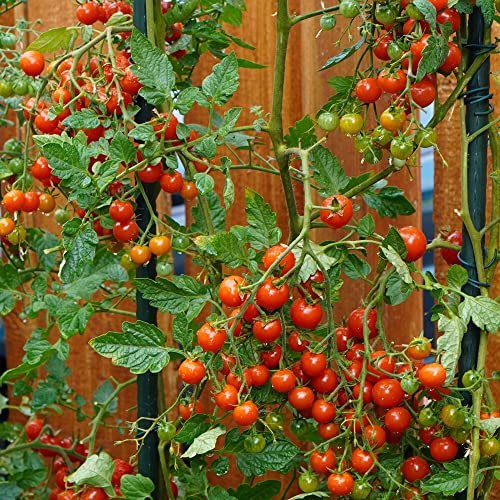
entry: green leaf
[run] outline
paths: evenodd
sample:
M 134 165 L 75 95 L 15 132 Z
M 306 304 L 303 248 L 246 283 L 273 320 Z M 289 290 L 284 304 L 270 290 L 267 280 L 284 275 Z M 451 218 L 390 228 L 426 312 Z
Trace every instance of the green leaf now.
M 153 46 L 149 40 L 139 31 L 134 29 L 130 40 L 131 53 L 134 63 L 131 67 L 132 72 L 138 77 L 143 86 L 140 90 L 139 93 L 147 102 L 155 106 L 159 106 L 169 99 L 172 91 L 175 85 L 175 74 L 167 55 L 158 48 Z
M 59 242 L 56 236 L 50 232 L 41 229 L 29 228 L 28 232 L 30 244 L 32 248 L 36 253 L 39 261 L 41 265 L 45 270 L 49 271 L 53 269 L 56 262 L 57 254 L 54 252 L 46 254 L 44 250 L 56 247 Z
M 310 158 L 313 170 L 313 177 L 319 186 L 319 195 L 326 197 L 336 194 L 341 193 L 344 188 L 348 185 L 349 179 L 337 158 L 333 156 L 329 149 L 322 147 L 317 147 L 311 153 Z
M 269 205 L 265 203 L 263 197 L 257 193 L 247 188 L 245 191 L 246 209 L 247 220 L 250 227 L 248 229 L 248 236 L 250 245 L 257 250 L 268 248 L 278 243 L 281 238 L 281 230 L 275 226 L 277 218 L 276 213 L 272 211 Z
M 142 142 L 146 142 L 155 140 L 155 132 L 152 125 L 147 123 L 143 123 L 145 124 L 140 124 L 136 126 L 130 131 L 128 135 L 132 138 Z
M 228 473 L 229 469 L 229 459 L 225 456 L 221 456 L 218 458 L 211 464 L 210 471 L 211 472 L 220 477 Z
M 100 455 L 95 454 L 88 457 L 84 463 L 73 473 L 68 476 L 68 481 L 79 485 L 83 484 L 106 489 L 113 491 L 111 481 L 115 465 L 111 456 L 104 452 L 98 454 Z
M 470 296 L 465 296 L 464 300 L 459 306 L 459 312 L 462 319 L 467 323 L 471 320 L 481 329 L 491 333 L 497 333 L 500 328 L 500 304 L 491 298 L 483 296 L 472 297 Z
M 4 500 L 14 500 L 18 499 L 20 495 L 23 491 L 15 482 L 1 481 L 0 484 L 0 497 Z
M 452 288 L 456 290 L 460 291 L 465 284 L 467 283 L 468 279 L 468 274 L 467 270 L 463 267 L 455 264 L 450 267 L 447 273 L 447 277 L 448 285 Z
M 208 159 L 211 159 L 215 157 L 217 150 L 217 146 L 214 137 L 207 137 L 194 146 L 194 151 L 201 157 Z
M 375 209 L 381 217 L 386 217 L 395 218 L 399 215 L 410 215 L 414 213 L 415 209 L 411 203 L 407 199 L 399 188 L 393 187 L 385 187 L 377 191 L 372 191 L 366 192 L 363 196 L 364 200 L 369 207 Z
M 66 50 L 72 48 L 75 41 L 78 36 L 78 28 L 70 28 L 62 27 L 60 28 L 56 28 L 50 29 L 44 32 L 29 45 L 25 50 L 35 50 L 44 53 L 51 52 L 55 52 L 61 49 Z
M 458 12 L 462 14 L 471 14 L 473 10 L 473 6 L 471 4 L 469 0 L 450 0 L 448 4 L 449 9 L 450 8 L 454 8 Z
M 260 64 L 250 60 L 242 58 L 237 58 L 239 68 L 252 69 L 263 69 L 268 67 L 268 66 Z
M 331 494 L 321 491 L 313 491 L 315 492 L 308 493 L 304 493 L 296 495 L 290 498 L 289 500 L 309 500 L 313 497 L 318 498 L 329 498 Z
M 407 283 L 402 280 L 401 276 L 397 273 L 392 273 L 388 279 L 385 293 L 385 297 L 388 303 L 392 305 L 397 305 L 402 303 L 410 296 L 414 289 L 413 283 Z
M 437 322 L 438 330 L 443 334 L 437 338 L 437 350 L 441 355 L 440 361 L 447 373 L 447 383 L 451 383 L 454 378 L 458 361 L 461 353 L 461 343 L 463 336 L 467 330 L 467 325 L 460 317 L 453 315 L 451 318 L 439 313 Z
M 205 94 L 213 99 L 214 103 L 219 106 L 224 104 L 231 98 L 238 88 L 239 84 L 238 63 L 234 52 L 233 52 L 227 56 L 218 64 L 213 67 L 213 72 L 204 79 L 202 83 L 202 89 Z
M 175 106 L 181 114 L 187 114 L 191 109 L 196 102 L 200 94 L 200 89 L 197 87 L 188 87 L 180 92 L 175 101 Z
M 414 4 L 418 9 L 424 16 L 424 19 L 428 22 L 430 26 L 432 31 L 434 31 L 436 27 L 436 13 L 437 15 L 436 9 L 432 3 L 427 0 L 414 0 Z
M 247 484 L 241 484 L 234 494 L 239 500 L 271 500 L 279 494 L 281 489 L 281 485 L 280 481 L 274 480 L 267 480 L 254 484 L 251 486 Z
M 208 416 L 201 414 L 193 414 L 184 424 L 181 430 L 175 436 L 174 440 L 179 443 L 190 443 L 199 436 L 203 434 L 210 429 L 210 424 L 206 421 Z
M 59 316 L 58 324 L 62 337 L 66 340 L 78 333 L 83 334 L 85 331 L 90 319 L 94 313 L 93 306 L 88 303 L 83 306 L 79 306 L 75 303 L 73 310 Z
M 195 183 L 200 195 L 205 195 L 208 193 L 213 191 L 215 186 L 215 182 L 212 176 L 206 173 L 196 173 L 194 176 Z
M 11 457 L 11 463 L 12 469 L 10 477 L 11 480 L 15 481 L 20 488 L 25 491 L 37 486 L 43 481 L 47 474 L 47 470 L 41 457 L 36 453 L 30 450 L 26 450 Z
M 486 432 L 489 436 L 493 436 L 500 427 L 500 418 L 491 418 L 487 419 L 481 420 L 479 422 L 479 427 L 481 430 Z
M 344 49 L 338 54 L 327 60 L 325 64 L 321 69 L 322 71 L 330 68 L 338 64 L 348 58 L 356 52 L 365 42 L 365 37 L 361 37 L 354 45 L 348 48 Z
M 136 160 L 137 156 L 136 155 L 137 153 L 136 148 L 130 140 L 120 131 L 117 131 L 114 135 L 110 145 L 109 152 L 111 158 L 116 162 L 123 162 L 128 164 Z
M 421 483 L 421 485 L 423 492 L 430 492 L 442 494 L 446 496 L 450 496 L 465 490 L 468 485 L 468 461 L 463 459 L 459 459 L 451 462 L 447 462 L 443 463 L 445 470 L 433 474 Z M 477 487 L 483 479 L 484 473 L 477 473 L 475 486 Z
M 164 16 L 165 21 L 167 26 L 170 26 L 177 22 L 185 22 L 191 18 L 199 3 L 199 0 L 183 0 L 182 2 L 178 2 L 170 8 Z
M 84 128 L 85 129 L 92 129 L 96 128 L 100 125 L 100 121 L 98 116 L 92 109 L 85 108 L 80 111 L 76 111 L 71 114 L 63 120 L 62 124 L 68 127 L 76 129 Z
M 223 120 L 222 125 L 218 128 L 217 133 L 220 137 L 225 137 L 232 130 L 240 116 L 242 108 L 232 108 L 225 112 Z
M 228 267 L 233 269 L 243 265 L 246 260 L 246 257 L 243 246 L 234 233 L 230 232 L 231 233 L 219 233 L 212 235 L 202 235 L 194 239 L 194 241 L 197 247 L 203 252 L 213 257 L 213 259 L 221 262 Z
M 233 496 L 223 488 L 220 486 L 216 486 L 210 488 L 207 494 L 207 500 L 238 500 L 238 498 Z
M 236 459 L 237 465 L 241 472 L 246 476 L 262 476 L 268 471 L 286 471 L 289 465 L 295 458 L 300 450 L 291 442 L 279 439 L 266 446 L 263 452 L 259 453 L 240 453 L 236 455 Z
M 109 332 L 105 334 L 94 338 L 89 341 L 90 346 L 97 352 L 103 356 L 111 359 L 112 363 L 118 366 L 122 366 L 128 368 L 133 374 L 140 374 L 149 371 L 156 373 L 162 370 L 169 363 L 169 348 L 165 347 L 166 338 L 162 331 L 154 325 L 141 321 L 134 323 L 124 322 L 122 326 L 123 332 Z
M 106 380 L 95 390 L 92 396 L 92 402 L 95 407 L 103 406 L 110 397 L 115 389 L 113 385 L 110 380 Z M 116 412 L 118 407 L 118 397 L 115 397 L 107 407 L 107 412 Z
M 317 141 L 315 130 L 315 123 L 308 114 L 295 123 L 295 125 L 289 128 L 289 134 L 285 136 L 285 142 L 288 147 L 298 147 L 307 148 L 313 146 Z
M 92 263 L 96 252 L 96 248 L 99 241 L 96 233 L 90 221 L 84 222 L 78 218 L 74 218 L 64 224 L 62 234 L 65 251 L 63 255 L 63 261 L 60 268 L 59 275 L 61 279 L 64 283 L 69 283 L 79 277 L 88 264 Z
M 120 491 L 122 496 L 129 500 L 143 500 L 151 498 L 151 495 L 155 488 L 155 486 L 151 479 L 140 474 L 130 475 L 132 474 L 127 474 L 122 477 L 120 483 Z
M 358 232 L 361 238 L 366 238 L 372 235 L 375 231 L 375 222 L 371 214 L 367 214 L 359 220 L 358 227 Z
M 391 248 L 397 252 L 401 258 L 406 257 L 407 253 L 407 249 L 405 244 L 402 238 L 397 230 L 393 227 L 391 227 L 388 232 L 381 245 L 385 248 Z M 385 258 L 384 254 L 381 253 L 381 256 Z
M 190 447 L 183 453 L 182 458 L 192 458 L 198 455 L 204 454 L 215 449 L 216 443 L 218 438 L 226 433 L 226 429 L 222 426 L 218 426 L 218 427 L 211 429 L 196 437 Z
M 135 285 L 145 298 L 150 301 L 152 306 L 156 307 L 162 312 L 169 312 L 172 314 L 178 314 L 185 313 L 188 320 L 190 321 L 195 318 L 201 311 L 206 303 L 210 298 L 209 288 L 193 278 L 186 275 L 174 276 L 169 280 L 158 277 L 155 281 L 143 278 L 134 280 Z
M 224 203 L 227 210 L 233 205 L 235 196 L 235 191 L 234 184 L 228 171 L 225 176 L 225 181 L 224 186 L 223 195 Z
M 350 279 L 355 280 L 362 278 L 366 278 L 370 274 L 371 270 L 371 266 L 364 260 L 360 259 L 357 255 L 353 254 L 348 254 L 342 265 L 342 268 L 345 273 Z
M 225 208 L 221 206 L 220 200 L 217 194 L 213 191 L 205 194 L 205 200 L 207 201 L 213 225 L 216 231 L 225 231 L 226 227 L 226 212 Z M 207 233 L 208 229 L 205 220 L 205 215 L 199 204 L 192 207 L 192 217 L 194 221 L 189 230 L 190 232 L 199 233 Z
M 178 315 L 174 317 L 172 325 L 172 334 L 173 338 L 177 343 L 181 345 L 183 350 L 189 350 L 192 346 L 194 339 L 194 332 L 190 325 L 188 319 L 183 315 Z
M 381 252 L 387 261 L 391 263 L 400 277 L 403 282 L 407 284 L 412 284 L 413 280 L 411 276 L 407 265 L 401 258 L 397 252 L 389 245 L 388 247 L 379 247 Z
M 419 81 L 428 73 L 435 73 L 444 62 L 449 52 L 448 40 L 452 28 L 443 26 L 441 29 L 447 32 L 430 36 L 427 40 L 427 44 L 422 53 L 422 57 L 419 63 L 416 76 L 417 81 Z M 422 0 L 427 2 L 434 11 L 434 19 L 436 14 L 435 7 L 426 0 Z
M 491 26 L 495 18 L 495 4 L 494 0 L 477 0 L 476 5 L 480 8 L 483 15 L 486 26 Z

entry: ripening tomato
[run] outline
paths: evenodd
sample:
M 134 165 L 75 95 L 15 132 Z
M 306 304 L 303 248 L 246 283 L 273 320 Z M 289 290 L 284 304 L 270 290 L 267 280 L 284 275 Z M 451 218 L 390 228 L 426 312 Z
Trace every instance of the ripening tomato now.
M 309 304 L 304 298 L 297 298 L 292 304 L 290 308 L 290 316 L 292 321 L 296 327 L 304 329 L 313 330 L 318 326 L 322 319 L 323 315 L 323 310 L 320 303 Z
M 282 327 L 280 319 L 276 318 L 268 321 L 264 321 L 260 320 L 255 321 L 252 327 L 252 331 L 254 335 L 260 342 L 264 343 L 268 343 L 276 341 L 280 336 L 282 332 Z
M 405 394 L 398 379 L 382 379 L 374 384 L 372 391 L 373 401 L 375 404 L 383 408 L 389 408 L 397 406 L 403 402 Z
M 312 470 L 317 473 L 326 474 L 333 470 L 336 464 L 336 457 L 332 449 L 328 448 L 324 453 L 320 452 L 316 450 L 311 454 L 309 458 Z
M 188 384 L 196 384 L 200 382 L 205 377 L 206 373 L 206 369 L 204 364 L 200 360 L 190 359 L 185 359 L 180 365 L 178 371 L 179 378 L 184 382 Z
M 234 421 L 239 425 L 245 426 L 252 425 L 258 418 L 258 407 L 251 400 L 247 400 L 234 408 L 232 413 Z
M 379 118 L 381 126 L 385 129 L 392 132 L 396 132 L 400 131 L 403 127 L 406 121 L 407 116 L 405 110 L 400 108 L 393 108 L 389 107 L 383 111 Z
M 232 275 L 227 277 L 222 281 L 220 285 L 218 294 L 219 298 L 223 304 L 229 307 L 238 307 L 242 305 L 244 301 L 245 296 L 240 293 L 240 288 L 244 283 L 244 278 L 240 276 L 236 275 Z
M 399 229 L 398 231 L 404 242 L 407 249 L 407 254 L 405 258 L 405 262 L 413 262 L 421 258 L 424 254 L 426 250 L 427 240 L 425 235 L 420 229 L 413 226 L 407 226 Z
M 20 66 L 24 73 L 29 76 L 37 76 L 41 74 L 44 68 L 45 64 L 45 59 L 42 53 L 32 50 L 31 51 L 27 51 L 21 54 L 19 61 Z
M 419 370 L 417 376 L 421 383 L 425 388 L 436 388 L 441 386 L 445 382 L 446 378 L 446 371 L 443 365 L 439 363 L 432 363 L 422 366 Z
M 3 217 L 1 218 L 0 219 L 0 236 L 7 236 L 13 232 L 15 228 L 15 224 L 14 220 L 9 217 Z
M 339 126 L 342 133 L 346 135 L 355 135 L 359 133 L 363 129 L 364 121 L 363 116 L 358 113 L 347 113 L 340 118 Z
M 340 496 L 347 495 L 351 493 L 354 487 L 354 479 L 352 475 L 348 472 L 341 473 L 334 473 L 330 474 L 327 480 L 327 486 L 329 491 L 334 494 Z
M 286 252 L 288 247 L 285 245 L 276 245 L 269 248 L 265 253 L 263 257 L 263 264 L 265 270 L 269 269 L 274 263 L 282 254 Z M 279 264 L 277 270 L 280 270 L 279 275 L 283 276 L 293 269 L 295 265 L 295 256 L 290 250 L 282 259 Z
M 424 478 L 430 473 L 430 469 L 429 465 L 425 459 L 419 456 L 412 456 L 405 460 L 402 466 L 401 472 L 406 480 L 411 483 Z
M 170 250 L 171 244 L 170 238 L 164 235 L 158 235 L 153 237 L 149 240 L 148 245 L 150 250 L 154 255 L 159 256 L 164 255 Z
M 148 262 L 151 258 L 152 254 L 148 246 L 141 245 L 134 245 L 130 251 L 130 257 L 131 261 L 138 265 L 142 265 Z
M 258 306 L 259 306 L 267 311 L 271 312 L 276 310 L 283 306 L 289 299 L 289 288 L 286 282 L 279 287 L 275 286 L 273 277 L 268 277 L 259 288 L 256 295 L 255 300 Z
M 345 226 L 350 220 L 353 214 L 353 208 L 351 200 L 343 195 L 337 194 L 339 195 L 334 195 L 327 198 L 322 201 L 321 206 L 326 208 L 320 210 L 320 217 L 323 222 L 331 228 L 336 229 Z
M 384 91 L 388 93 L 394 94 L 398 94 L 402 92 L 406 87 L 407 81 L 407 76 L 405 72 L 401 69 L 394 71 L 389 71 L 384 69 L 379 73 L 378 78 L 378 84 L 380 88 Z
M 461 263 L 458 257 L 459 250 L 455 250 L 448 248 L 441 248 L 441 254 L 444 260 L 450 265 L 456 264 L 460 265 Z M 456 231 L 449 234 L 446 239 L 447 242 L 461 247 L 463 242 L 462 233 L 461 231 Z
M 191 201 L 197 197 L 199 192 L 195 182 L 189 181 L 188 181 L 184 179 L 182 187 L 180 191 L 180 195 L 187 201 Z
M 406 351 L 407 355 L 411 358 L 419 361 L 424 359 L 429 356 L 432 350 L 432 345 L 430 339 L 421 336 L 413 339 L 410 343 Z
M 382 93 L 382 90 L 378 83 L 376 78 L 365 78 L 358 81 L 355 87 L 355 94 L 358 99 L 364 103 L 372 103 L 377 101 L 380 97 Z
M 204 323 L 197 331 L 197 339 L 198 343 L 202 348 L 206 352 L 216 352 L 220 350 L 224 344 L 227 339 L 227 332 L 223 329 L 216 329 L 212 327 L 209 323 Z

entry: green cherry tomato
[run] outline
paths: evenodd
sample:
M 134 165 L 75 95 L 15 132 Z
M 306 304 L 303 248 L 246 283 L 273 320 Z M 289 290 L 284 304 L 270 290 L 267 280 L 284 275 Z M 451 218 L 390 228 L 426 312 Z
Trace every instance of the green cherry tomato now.
M 375 13 L 375 17 L 378 22 L 384 25 L 388 25 L 393 23 L 396 19 L 399 13 L 398 7 L 394 4 L 388 3 L 379 3 L 376 7 Z
M 477 389 L 482 378 L 480 374 L 480 373 L 475 370 L 468 370 L 463 374 L 462 379 L 462 383 L 465 388 L 473 388 Z
M 244 440 L 244 448 L 247 453 L 259 453 L 263 451 L 266 445 L 266 441 L 263 435 L 259 434 L 252 434 L 247 436 Z
M 334 15 L 330 14 L 324 14 L 320 19 L 320 28 L 326 31 L 332 30 L 336 25 L 336 18 Z
M 396 60 L 400 59 L 403 53 L 403 49 L 401 48 L 397 42 L 394 41 L 389 43 L 387 51 L 388 55 L 392 60 Z
M 370 164 L 376 164 L 380 162 L 383 156 L 383 151 L 379 148 L 372 146 L 363 152 L 363 157 L 366 162 Z
M 373 142 L 371 137 L 363 134 L 358 134 L 355 139 L 354 144 L 355 148 L 357 151 L 362 153 L 367 150 L 372 146 Z
M 407 5 L 405 9 L 408 16 L 412 19 L 419 21 L 424 19 L 424 15 L 422 13 L 413 3 L 411 3 Z
M 391 159 L 391 163 L 396 169 L 400 169 L 406 165 L 406 160 L 402 160 L 392 157 Z
M 406 394 L 412 395 L 417 391 L 420 386 L 420 384 L 419 380 L 412 375 L 410 374 L 404 376 L 401 380 L 401 387 Z
M 156 265 L 156 271 L 159 276 L 169 276 L 173 271 L 173 267 L 171 263 L 167 261 L 158 261 Z
M 458 429 L 451 429 L 450 434 L 450 435 L 456 442 L 460 444 L 464 444 L 469 438 L 470 434 L 469 430 L 462 428 Z
M 157 434 L 160 441 L 169 442 L 173 439 L 177 432 L 176 427 L 174 423 L 169 421 L 162 421 L 158 426 Z
M 17 39 L 15 35 L 11 33 L 2 33 L 0 36 L 0 46 L 4 48 L 12 48 L 16 45 Z
M 13 158 L 8 162 L 8 166 L 11 171 L 14 175 L 19 175 L 23 173 L 24 167 L 24 163 L 22 159 L 17 157 L 18 158 Z
M 271 431 L 274 431 L 283 430 L 284 426 L 284 418 L 283 414 L 275 412 L 271 412 L 267 414 L 265 418 L 265 422 L 268 427 Z
M 465 414 L 462 408 L 456 406 L 452 404 L 449 404 L 444 406 L 441 410 L 440 414 L 442 422 L 449 428 L 461 428 L 465 421 Z
M 437 139 L 437 132 L 433 129 L 421 129 L 417 131 L 415 138 L 416 143 L 419 147 L 426 148 L 435 146 Z
M 359 133 L 363 128 L 364 122 L 363 118 L 360 114 L 356 113 L 349 113 L 344 115 L 340 119 L 340 130 L 346 135 L 355 135 Z
M 63 225 L 63 224 L 71 219 L 71 215 L 70 215 L 69 211 L 63 208 L 59 208 L 55 211 L 54 215 L 55 219 L 58 224 Z
M 394 137 L 393 133 L 379 125 L 372 131 L 371 136 L 374 142 L 375 143 L 381 146 L 384 146 L 390 143 Z
M 17 226 L 10 234 L 6 236 L 10 243 L 11 243 L 15 245 L 23 242 L 26 240 L 27 232 L 25 228 L 21 226 Z
M 330 132 L 336 129 L 339 125 L 339 117 L 337 113 L 333 112 L 322 112 L 318 117 L 317 122 L 319 127 L 326 132 Z
M 390 151 L 392 156 L 400 160 L 405 160 L 409 158 L 413 152 L 413 146 L 412 142 L 405 138 L 401 136 L 402 137 L 397 137 L 392 140 L 390 146 Z
M 11 138 L 6 141 L 5 142 L 2 149 L 6 152 L 11 153 L 21 153 L 22 151 L 22 143 L 16 139 L 15 138 Z
M 5 80 L 0 80 L 0 96 L 4 98 L 8 98 L 12 96 L 13 94 L 13 90 L 12 85 L 9 81 Z
M 339 11 L 341 15 L 345 17 L 350 19 L 356 17 L 360 12 L 360 6 L 358 0 L 341 0 L 339 7 Z
M 500 452 L 500 443 L 497 438 L 491 437 L 481 441 L 480 446 L 481 453 L 483 456 L 490 457 L 496 455 Z
M 424 408 L 419 412 L 418 419 L 419 423 L 424 427 L 426 428 L 436 424 L 438 419 L 434 412 L 431 408 Z
M 308 436 L 309 432 L 309 425 L 306 420 L 299 419 L 301 420 L 292 420 L 291 424 L 290 425 L 290 429 L 293 433 L 298 439 L 302 440 Z
M 462 428 L 466 430 L 471 430 L 474 426 L 474 420 L 472 416 L 469 413 L 465 413 L 464 418 L 464 423 L 462 424 Z
M 317 490 L 318 486 L 318 478 L 315 473 L 309 472 L 304 472 L 299 476 L 298 483 L 299 487 L 303 493 L 311 493 Z
M 371 485 L 363 480 L 357 479 L 354 483 L 353 489 L 351 493 L 352 500 L 363 500 L 369 497 L 371 493 L 372 489 Z
M 182 234 L 178 234 L 172 239 L 171 244 L 172 248 L 178 252 L 182 252 L 188 248 L 190 244 L 190 241 L 188 237 Z
M 18 80 L 13 84 L 12 89 L 14 94 L 19 96 L 23 96 L 27 94 L 29 91 L 29 83 L 23 80 Z

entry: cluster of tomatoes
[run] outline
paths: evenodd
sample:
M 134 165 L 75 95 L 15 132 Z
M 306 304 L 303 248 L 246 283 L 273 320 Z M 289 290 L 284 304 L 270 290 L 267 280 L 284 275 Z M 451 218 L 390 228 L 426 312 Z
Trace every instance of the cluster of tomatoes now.
M 86 487 L 77 491 L 76 487 L 68 481 L 67 477 L 83 463 L 88 454 L 88 450 L 84 444 L 75 441 L 70 437 L 61 437 L 51 433 L 45 432 L 46 427 L 42 418 L 34 417 L 25 424 L 25 433 L 27 438 L 33 445 L 33 449 L 43 457 L 51 461 L 54 487 L 50 493 L 49 500 L 105 500 L 109 497 L 102 488 L 92 487 Z M 120 496 L 120 484 L 122 476 L 135 473 L 133 466 L 118 457 L 114 462 L 114 469 L 111 481 L 117 496 Z
M 362 74 L 362 78 L 354 80 L 354 92 L 357 102 L 349 95 L 347 100 L 318 115 L 318 125 L 328 133 L 338 127 L 346 135 L 356 135 L 355 146 L 367 162 L 374 164 L 381 161 L 384 149 L 389 149 L 392 163 L 403 165 L 419 147 L 433 147 L 436 143 L 436 131 L 431 128 L 421 128 L 414 118 L 408 123 L 408 115 L 415 116 L 415 111 L 428 106 L 436 100 L 437 92 L 436 86 L 437 80 L 435 72 L 417 75 L 420 62 L 425 58 L 433 58 L 428 48 L 432 36 L 434 46 L 436 37 L 449 33 L 454 36 L 460 26 L 460 15 L 454 8 L 447 8 L 447 0 L 431 0 L 431 4 L 435 7 L 437 26 L 433 34 L 429 24 L 414 3 L 408 1 L 377 3 L 371 19 L 372 12 L 364 12 L 366 21 L 375 24 L 382 32 L 377 40 L 373 40 L 372 53 L 384 65 L 377 70 L 372 66 Z M 359 112 L 359 104 L 369 105 L 379 102 L 384 95 L 391 99 L 391 104 L 376 115 L 377 126 L 369 131 L 365 129 L 366 116 Z M 460 64 L 461 52 L 456 43 L 448 41 L 448 55 L 437 71 L 447 75 L 453 72 Z M 361 7 L 358 0 L 342 0 L 339 5 L 339 14 L 352 19 L 360 14 Z

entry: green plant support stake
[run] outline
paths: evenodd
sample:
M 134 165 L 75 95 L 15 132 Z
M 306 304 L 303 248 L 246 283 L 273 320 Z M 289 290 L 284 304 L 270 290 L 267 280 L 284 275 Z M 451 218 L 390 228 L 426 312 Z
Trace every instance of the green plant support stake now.
M 478 230 L 485 225 L 487 166 L 488 131 L 485 131 L 469 144 L 468 153 L 468 204 L 473 224 Z M 468 135 L 473 133 L 487 125 L 490 108 L 489 81 L 490 61 L 488 57 L 470 81 L 467 88 L 465 100 L 466 106 L 466 130 Z M 480 330 L 474 323 L 470 321 L 461 346 L 461 354 L 458 365 L 459 381 L 466 371 L 476 368 L 478 355 Z M 469 31 L 467 46 L 469 50 L 468 65 L 472 64 L 477 55 L 485 50 L 483 43 L 485 31 L 485 22 L 480 8 L 474 7 L 473 11 L 469 18 Z M 462 290 L 469 295 L 476 296 L 480 293 L 478 286 L 473 284 L 478 278 L 471 241 L 465 226 L 462 227 L 463 243 L 460 256 L 469 273 L 469 281 Z M 472 401 L 470 393 L 464 391 L 465 402 L 470 405 Z M 455 498 L 462 499 L 467 498 L 467 491 L 455 494 Z
M 137 389 L 137 416 L 140 421 L 140 426 L 143 431 L 151 425 L 151 421 L 145 419 L 155 419 L 158 415 L 158 374 L 148 372 L 138 376 Z M 138 469 L 139 473 L 151 479 L 156 487 L 153 498 L 158 499 L 159 470 L 158 441 L 157 433 L 153 431 L 148 434 L 139 453 Z M 137 290 L 136 299 L 136 313 L 137 319 L 156 325 L 157 321 L 157 310 Z M 146 0 L 134 0 L 133 4 L 134 18 L 134 26 L 145 35 L 147 30 L 146 19 Z M 151 218 L 145 198 L 140 195 L 137 199 L 137 221 L 142 232 L 146 229 Z M 152 257 L 147 265 L 138 267 L 136 275 L 139 278 L 156 279 L 156 260 Z M 137 102 L 141 109 L 136 118 L 137 122 L 141 123 L 150 121 L 152 108 L 139 96 Z M 156 207 L 156 198 L 158 194 L 158 188 L 156 184 L 143 184 L 144 191 L 152 207 Z

